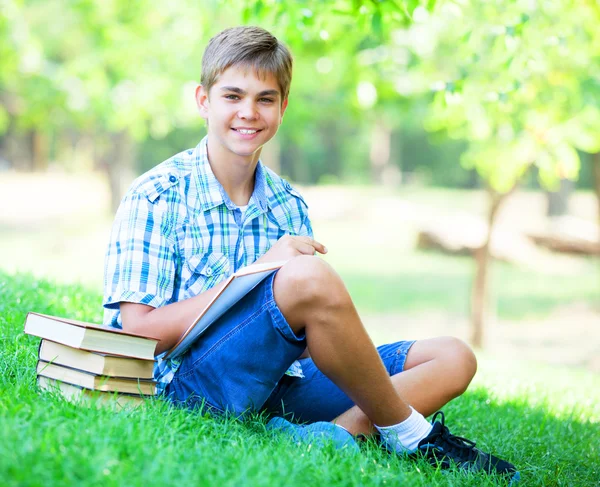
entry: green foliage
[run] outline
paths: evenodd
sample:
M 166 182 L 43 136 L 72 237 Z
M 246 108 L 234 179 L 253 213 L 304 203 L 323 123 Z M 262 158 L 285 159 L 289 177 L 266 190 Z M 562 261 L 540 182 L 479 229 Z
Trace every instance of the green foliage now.
M 126 132 L 140 141 L 149 135 L 163 136 L 173 129 L 176 123 L 184 123 L 186 115 L 173 110 L 179 105 L 181 82 L 197 77 L 200 69 L 190 59 L 200 59 L 199 41 L 205 38 L 208 20 L 212 13 L 210 5 L 204 7 L 205 15 L 188 16 L 194 7 L 186 2 L 174 2 L 168 10 L 152 8 L 152 3 L 145 0 L 133 2 L 110 1 L 104 2 L 51 0 L 46 2 L 8 2 L 0 31 L 3 41 L 18 57 L 7 56 L 1 63 L 9 65 L 11 75 L 4 77 L 4 87 L 7 91 L 8 105 L 22 130 L 30 129 L 63 131 L 68 128 L 97 133 L 97 135 Z M 175 88 L 173 80 L 178 80 L 179 87 Z
M 281 133 L 282 146 L 288 151 L 286 173 L 301 182 L 332 176 L 364 180 L 369 178 L 369 132 L 376 123 L 401 132 L 424 121 L 425 128 L 468 143 L 462 162 L 464 168 L 476 170 L 496 190 L 507 191 L 534 165 L 543 185 L 552 189 L 560 178 L 578 178 L 580 162 L 577 151 L 600 151 L 600 139 L 596 128 L 600 120 L 598 4 L 591 1 L 554 0 L 538 4 L 523 0 L 508 2 L 405 0 L 336 0 L 332 2 L 257 0 L 194 3 L 188 0 L 176 0 L 160 10 L 148 0 L 99 2 L 54 0 L 35 2 L 6 1 L 0 14 L 0 134 L 39 131 L 52 140 L 93 136 L 101 160 L 110 150 L 114 134 L 126 134 L 144 146 L 144 155 L 161 140 L 172 154 L 191 145 L 176 146 L 172 132 L 198 130 L 200 125 L 192 97 L 192 87 L 199 79 L 201 53 L 209 38 L 224 27 L 245 23 L 266 26 L 292 47 L 297 62 L 289 109 Z M 449 181 L 466 178 L 460 167 L 454 166 Z M 163 159 L 142 156 L 143 168 Z M 60 150 L 60 144 L 52 144 L 53 152 Z M 424 164 L 435 172 L 434 163 Z
M 199 79 L 201 53 L 209 38 L 224 27 L 244 23 L 259 24 L 273 31 L 292 47 L 297 59 L 292 100 L 281 135 L 286 145 L 298 148 L 289 165 L 297 180 L 316 181 L 323 176 L 345 174 L 345 156 L 357 154 L 340 143 L 362 130 L 363 111 L 356 99 L 357 84 L 378 76 L 357 62 L 356 50 L 376 47 L 387 39 L 394 28 L 410 23 L 410 18 L 420 3 L 431 9 L 433 2 L 406 1 L 382 2 L 339 0 L 327 5 L 315 0 L 298 2 L 264 1 L 246 1 L 241 9 L 237 2 L 204 2 L 201 7 L 186 0 L 171 1 L 168 8 L 158 10 L 145 0 L 129 3 L 116 0 L 105 2 L 51 0 L 43 3 L 8 1 L 0 17 L 0 38 L 9 51 L 2 58 L 0 84 L 4 92 L 0 114 L 0 131 L 11 126 L 11 134 L 33 130 L 43 133 L 49 140 L 93 135 L 98 158 L 111 162 L 112 136 L 125 133 L 142 144 L 141 168 L 158 163 L 163 158 L 145 156 L 155 140 L 160 141 L 174 153 L 191 145 L 175 146 L 165 138 L 182 129 L 196 129 L 199 125 L 190 86 Z M 299 157 L 309 164 L 308 168 L 296 172 Z M 52 143 L 52 158 L 61 159 L 55 152 L 63 149 Z M 362 173 L 369 162 L 365 156 L 360 163 Z M 324 134 L 323 140 L 315 140 L 316 134 Z M 397 118 L 392 111 L 391 119 L 394 124 Z
M 36 390 L 34 383 L 38 339 L 22 334 L 24 316 L 29 309 L 90 320 L 99 320 L 99 296 L 77 286 L 59 286 L 27 277 L 0 275 L 0 330 L 3 342 L 0 352 L 0 426 L 5 435 L 0 447 L 0 474 L 5 486 L 72 485 L 130 485 L 141 486 L 183 484 L 196 485 L 351 485 L 463 486 L 502 485 L 498 480 L 489 477 L 455 472 L 444 474 L 424 464 L 393 458 L 370 441 L 363 445 L 360 454 L 340 454 L 329 448 L 320 449 L 292 444 L 287 438 L 266 434 L 262 417 L 253 417 L 241 423 L 230 419 L 214 420 L 200 413 L 170 408 L 161 401 L 150 401 L 141 410 L 116 412 L 109 409 L 94 409 L 68 403 L 51 393 L 42 393 Z M 454 432 L 476 439 L 481 448 L 496 451 L 519 465 L 523 479 L 520 485 L 594 485 L 598 478 L 600 385 L 595 375 L 525 364 L 516 359 L 501 364 L 484 358 L 480 363 L 479 383 L 466 394 L 446 407 L 445 412 Z
M 429 38 L 430 47 L 421 57 L 415 68 L 436 91 L 426 125 L 431 130 L 447 130 L 451 136 L 468 140 L 470 144 L 462 163 L 468 168 L 475 168 L 494 190 L 508 192 L 531 166 L 536 166 L 542 186 L 554 189 L 561 178 L 577 179 L 580 163 L 577 149 L 595 152 L 600 149 L 600 135 L 592 128 L 597 121 L 600 98 L 595 69 L 598 50 L 594 47 L 600 43 L 597 27 L 600 11 L 594 2 L 574 2 L 563 0 L 535 5 L 529 2 L 463 2 L 460 6 L 449 2 L 440 3 L 429 21 L 420 26 Z M 418 52 L 418 45 L 411 48 Z

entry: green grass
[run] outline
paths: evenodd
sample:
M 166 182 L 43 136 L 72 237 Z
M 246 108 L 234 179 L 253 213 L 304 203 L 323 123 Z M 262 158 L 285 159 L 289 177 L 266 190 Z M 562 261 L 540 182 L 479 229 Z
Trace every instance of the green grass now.
M 100 321 L 100 295 L 78 286 L 60 286 L 25 275 L 10 276 L 0 271 L 0 430 L 4 439 L 0 444 L 0 478 L 5 486 L 70 485 L 84 486 L 103 485 L 228 485 L 235 486 L 352 485 L 459 486 L 502 485 L 497 480 L 481 475 L 437 472 L 426 465 L 391 457 L 372 444 L 364 446 L 360 454 L 341 454 L 328 448 L 320 449 L 294 445 L 284 438 L 267 435 L 260 417 L 243 422 L 215 420 L 197 413 L 170 408 L 160 401 L 150 402 L 141 410 L 116 412 L 106 409 L 93 409 L 67 403 L 50 393 L 39 393 L 35 387 L 35 368 L 38 339 L 22 334 L 22 326 L 27 311 L 32 310 L 92 321 Z M 515 462 L 521 471 L 524 486 L 578 486 L 597 485 L 600 477 L 600 377 L 583 371 L 539 366 L 508 358 L 503 362 L 481 355 L 479 375 L 470 391 L 444 408 L 454 432 L 476 439 L 482 448 L 492 450 Z
M 423 311 L 450 314 L 454 317 L 467 317 L 474 272 L 474 259 L 416 250 L 417 231 L 434 215 L 436 219 L 459 214 L 484 216 L 487 206 L 485 194 L 479 191 L 403 187 L 397 190 L 366 186 L 357 188 L 325 189 L 315 193 L 315 204 L 311 208 L 315 236 L 331 250 L 325 257 L 342 276 L 359 309 L 367 313 L 419 313 Z M 60 187 L 63 203 L 53 198 L 50 207 L 35 206 L 35 212 L 24 201 L 11 213 L 0 217 L 0 270 L 12 273 L 24 271 L 65 283 L 80 282 L 101 290 L 105 253 L 113 217 L 107 209 L 107 194 L 101 191 L 102 182 L 88 175 L 88 179 L 66 179 Z M 491 312 L 502 320 L 544 319 L 561 307 L 580 304 L 590 307 L 600 307 L 600 259 L 573 258 L 566 264 L 563 256 L 548 256 L 546 261 L 531 268 L 494 262 L 491 269 Z M 513 219 L 535 220 L 544 217 L 539 207 L 543 196 L 525 192 L 524 199 L 509 212 Z M 13 175 L 14 180 L 0 180 L 0 189 L 9 193 L 22 184 L 39 192 L 60 183 L 60 179 L 26 179 Z M 577 192 L 571 202 L 586 201 L 576 214 L 583 219 L 593 213 L 595 202 L 590 199 L 591 195 Z M 343 189 L 341 201 L 336 195 Z
M 358 309 L 370 313 L 396 313 L 432 311 L 440 311 L 457 316 L 468 316 L 475 263 L 471 257 L 446 256 L 432 252 L 412 251 L 380 251 L 376 249 L 370 256 L 368 261 L 352 259 L 349 255 L 329 255 L 325 257 L 341 275 Z M 491 266 L 490 305 L 500 319 L 517 320 L 546 317 L 561 306 L 584 303 L 595 308 L 600 302 L 600 261 L 592 259 L 580 259 L 584 264 L 571 273 L 552 272 L 543 273 L 500 262 L 493 262 Z

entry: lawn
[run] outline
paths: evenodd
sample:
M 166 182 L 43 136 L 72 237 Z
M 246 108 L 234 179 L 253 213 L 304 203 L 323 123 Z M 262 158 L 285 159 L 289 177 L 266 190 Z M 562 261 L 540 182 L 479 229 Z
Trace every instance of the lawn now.
M 27 198 L 14 206 L 19 211 L 0 216 L 0 371 L 0 427 L 5 439 L 0 445 L 0 476 L 2 485 L 235 485 L 375 485 L 438 486 L 501 485 L 497 480 L 455 472 L 445 475 L 422 464 L 390 457 L 371 442 L 362 447 L 359 456 L 293 444 L 284 438 L 273 438 L 265 433 L 263 420 L 256 418 L 243 422 L 219 421 L 194 413 L 173 409 L 156 400 L 133 412 L 90 409 L 70 404 L 51 394 L 41 394 L 35 388 L 35 369 L 38 339 L 22 334 L 24 317 L 30 310 L 95 322 L 101 322 L 101 279 L 103 254 L 111 224 L 102 190 L 87 181 L 61 185 L 62 202 L 48 193 L 46 214 L 40 214 L 38 204 L 27 213 Z M 433 189 L 384 195 L 379 189 L 362 189 L 345 194 L 317 188 L 308 193 L 316 236 L 331 250 L 325 257 L 342 276 L 358 308 L 376 326 L 369 330 L 378 341 L 387 340 L 398 318 L 415 323 L 412 330 L 429 335 L 428 320 L 433 315 L 441 334 L 458 322 L 466 326 L 474 262 L 468 257 L 450 257 L 413 248 L 418 217 L 412 210 L 420 207 L 424 216 L 466 210 L 482 213 L 484 199 L 480 193 Z M 476 440 L 480 446 L 514 462 L 522 472 L 522 485 L 600 485 L 600 376 L 589 371 L 522 360 L 514 347 L 502 355 L 478 352 L 479 370 L 471 389 L 444 409 L 453 432 Z M 492 313 L 519 335 L 526 325 L 536 342 L 549 341 L 542 326 L 540 336 L 529 321 L 546 324 L 546 318 L 568 306 L 585 306 L 587 319 L 592 321 L 600 292 L 600 264 L 597 259 L 556 260 L 557 266 L 533 269 L 494 262 L 492 270 Z M 534 201 L 516 202 L 514 212 L 506 215 L 506 220 L 527 222 L 544 211 L 538 197 Z M 572 334 L 572 313 L 557 326 Z M 593 346 L 597 326 L 583 338 Z M 24 185 L 0 182 L 4 192 Z M 38 182 L 40 194 L 50 186 L 45 179 Z M 530 346 L 521 339 L 521 351 Z
M 451 256 L 417 250 L 415 244 L 417 231 L 425 223 L 463 215 L 483 217 L 486 209 L 486 195 L 481 191 L 412 187 L 391 188 L 334 186 L 303 188 L 313 224 L 315 237 L 330 249 L 325 257 L 342 276 L 360 311 L 368 313 L 415 313 L 436 311 L 458 316 L 467 316 L 474 269 L 472 258 Z M 11 211 L 0 214 L 0 269 L 10 273 L 27 272 L 63 283 L 80 282 L 94 289 L 102 287 L 103 262 L 113 217 L 108 207 L 108 196 L 105 182 L 99 175 L 5 174 L 0 180 L 0 201 L 11 205 Z M 491 274 L 492 312 L 501 319 L 516 320 L 545 317 L 561 306 L 579 303 L 597 307 L 600 295 L 600 260 L 558 257 L 551 255 L 543 266 L 520 267 L 495 261 Z M 522 191 L 510 197 L 498 215 L 498 224 L 521 230 L 539 228 L 545 221 L 545 198 L 542 193 Z M 571 197 L 572 214 L 583 220 L 595 221 L 596 204 L 592 194 L 578 193 Z
M 422 463 L 393 458 L 371 443 L 364 444 L 360 454 L 348 454 L 293 444 L 285 438 L 267 435 L 261 417 L 241 422 L 211 419 L 200 414 L 170 408 L 160 401 L 149 402 L 141 410 L 116 412 L 107 409 L 97 410 L 70 404 L 48 393 L 40 394 L 35 387 L 35 367 L 38 339 L 22 334 L 25 312 L 32 310 L 99 322 L 101 297 L 97 291 L 74 285 L 60 285 L 23 274 L 9 275 L 0 271 L 0 328 L 2 343 L 0 350 L 0 428 L 5 439 L 0 443 L 0 477 L 4 486 L 79 485 L 270 485 L 369 485 L 446 486 L 503 485 L 497 479 L 454 472 L 443 474 Z M 513 461 L 521 470 L 523 486 L 558 485 L 586 486 L 599 484 L 600 476 L 600 377 L 578 369 L 556 368 L 523 362 L 511 356 L 502 362 L 480 353 L 480 370 L 471 390 L 446 407 L 445 412 L 454 432 L 477 440 L 479 445 Z
M 411 251 L 397 254 L 391 259 L 378 255 L 365 264 L 362 269 L 352 266 L 350 259 L 344 262 L 336 256 L 327 258 L 341 274 L 359 310 L 370 313 L 416 313 L 435 310 L 454 315 L 467 315 L 474 272 L 474 263 L 471 257 L 450 257 L 430 252 Z M 591 260 L 580 259 L 588 264 L 568 274 L 541 273 L 500 262 L 492 263 L 491 304 L 494 313 L 499 319 L 518 320 L 529 318 L 544 318 L 560 307 L 574 303 L 587 303 L 591 306 L 598 305 L 600 293 L 600 268 Z

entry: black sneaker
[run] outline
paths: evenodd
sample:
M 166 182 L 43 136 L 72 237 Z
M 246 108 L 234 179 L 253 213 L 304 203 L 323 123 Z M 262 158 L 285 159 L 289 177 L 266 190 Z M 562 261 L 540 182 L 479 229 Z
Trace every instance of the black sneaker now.
M 520 480 L 520 475 L 515 466 L 493 455 L 485 453 L 475 447 L 475 442 L 461 437 L 452 435 L 445 425 L 445 417 L 443 411 L 437 411 L 432 418 L 433 428 L 429 435 L 420 441 L 417 450 L 413 455 L 423 455 L 434 466 L 438 466 L 442 468 L 448 468 L 455 464 L 458 468 L 470 471 L 484 471 L 488 473 L 501 475 L 509 479 L 511 485 Z M 437 417 L 441 417 L 441 421 L 436 421 Z

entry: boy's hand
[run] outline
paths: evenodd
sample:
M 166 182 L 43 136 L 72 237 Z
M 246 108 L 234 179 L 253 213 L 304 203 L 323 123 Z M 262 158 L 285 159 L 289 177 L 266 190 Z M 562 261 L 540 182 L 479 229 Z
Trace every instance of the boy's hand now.
M 278 240 L 269 251 L 264 254 L 261 258 L 257 260 L 257 263 L 271 262 L 276 261 L 286 261 L 291 259 L 300 255 L 313 255 L 317 252 L 323 254 L 327 253 L 327 248 L 322 244 L 306 236 L 295 236 L 285 235 Z

